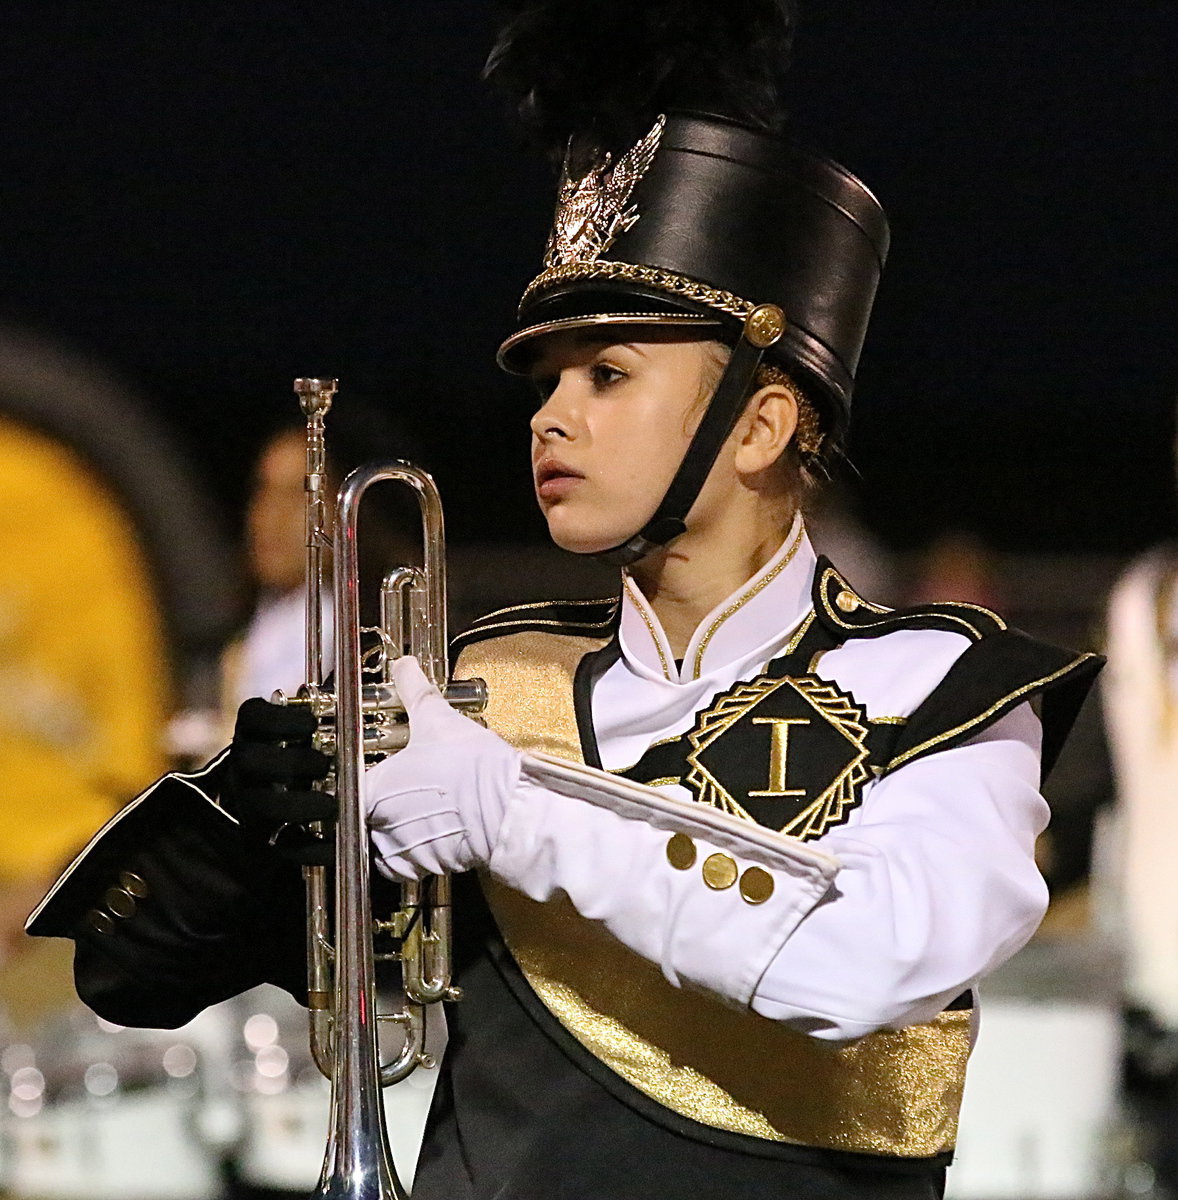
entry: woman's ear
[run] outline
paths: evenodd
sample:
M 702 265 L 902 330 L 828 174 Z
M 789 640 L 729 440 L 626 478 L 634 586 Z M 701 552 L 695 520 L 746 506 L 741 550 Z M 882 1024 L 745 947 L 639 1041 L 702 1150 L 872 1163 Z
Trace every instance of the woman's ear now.
M 797 398 L 792 389 L 781 383 L 771 383 L 759 389 L 750 397 L 736 431 L 737 439 L 734 465 L 741 475 L 752 475 L 767 470 L 778 461 L 795 434 L 799 418 Z

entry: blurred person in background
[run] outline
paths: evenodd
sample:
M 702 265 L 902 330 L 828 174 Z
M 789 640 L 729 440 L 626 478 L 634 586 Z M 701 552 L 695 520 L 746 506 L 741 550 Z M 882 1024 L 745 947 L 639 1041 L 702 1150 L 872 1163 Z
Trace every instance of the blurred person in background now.
M 303 646 L 306 626 L 304 583 L 306 559 L 305 516 L 305 438 L 302 430 L 293 425 L 268 438 L 255 464 L 246 516 L 245 535 L 247 571 L 257 590 L 257 602 L 245 632 L 225 651 L 224 708 L 231 714 L 246 697 L 266 694 L 279 688 L 292 693 L 304 680 Z M 324 653 L 329 662 L 333 649 L 331 598 L 324 595 Z M 331 468 L 332 484 L 338 485 L 339 473 Z
M 1096 885 L 1116 913 L 1111 925 L 1123 943 L 1128 1024 L 1128 1084 L 1150 1129 L 1147 1151 L 1156 1168 L 1163 1195 L 1178 1196 L 1178 837 L 1178 544 L 1172 542 L 1156 547 L 1132 562 L 1117 582 L 1109 599 L 1106 626 L 1107 671 L 1101 683 L 1105 727 L 1116 795 L 1104 862 L 1096 861 Z
M 257 601 L 244 634 L 229 646 L 225 660 L 224 697 L 226 710 L 232 715 L 242 700 L 280 688 L 292 692 L 304 681 L 305 601 L 305 427 L 293 419 L 265 440 L 254 469 L 245 522 L 246 570 L 256 589 Z M 328 496 L 334 498 L 341 482 L 356 467 L 368 461 L 397 459 L 421 463 L 421 447 L 382 409 L 371 401 L 348 393 L 332 408 L 328 441 Z M 399 489 L 379 488 L 366 498 L 360 544 L 362 578 L 375 579 L 394 566 L 421 562 L 420 521 L 414 499 Z M 331 596 L 328 588 L 324 596 L 324 639 L 331 639 Z M 365 623 L 376 624 L 375 594 L 363 596 Z M 331 662 L 332 641 L 325 641 L 325 661 Z
M 193 765 L 204 761 L 231 738 L 237 706 L 249 696 L 269 696 L 277 689 L 292 695 L 305 680 L 305 430 L 292 415 L 264 439 L 253 468 L 243 523 L 244 567 L 253 602 L 244 627 L 228 642 L 221 655 L 217 707 L 180 712 L 169 727 L 168 743 L 176 761 Z M 334 497 L 343 478 L 360 463 L 385 457 L 418 461 L 419 447 L 374 404 L 348 394 L 332 411 L 328 449 L 328 496 Z M 419 521 L 413 500 L 387 489 L 376 489 L 365 502 L 361 548 L 366 578 L 375 580 L 390 567 L 421 561 Z M 324 659 L 331 663 L 334 643 L 331 589 L 323 589 Z M 364 595 L 365 623 L 375 624 L 374 595 Z M 328 551 L 325 570 L 331 570 Z
M 918 555 L 911 584 L 906 590 L 906 602 L 910 604 L 928 604 L 951 600 L 963 603 L 970 603 L 992 610 L 1002 610 L 1006 605 L 993 553 L 977 535 L 961 530 L 942 532 Z

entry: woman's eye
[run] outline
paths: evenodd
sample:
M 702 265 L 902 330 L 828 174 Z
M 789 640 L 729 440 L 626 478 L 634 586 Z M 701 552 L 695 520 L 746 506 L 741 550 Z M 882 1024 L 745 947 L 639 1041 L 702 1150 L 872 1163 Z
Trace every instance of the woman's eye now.
M 600 389 L 615 383 L 627 377 L 625 372 L 609 363 L 599 362 L 592 366 L 590 373 L 593 384 Z

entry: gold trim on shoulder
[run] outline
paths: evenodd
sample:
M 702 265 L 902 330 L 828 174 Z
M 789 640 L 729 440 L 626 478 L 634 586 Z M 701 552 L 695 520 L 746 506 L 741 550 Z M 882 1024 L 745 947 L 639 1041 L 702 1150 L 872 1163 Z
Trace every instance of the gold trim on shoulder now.
M 600 622 L 571 622 L 552 619 L 544 619 L 528 620 L 524 618 L 475 627 L 466 632 L 472 634 L 484 634 L 496 631 L 518 630 L 523 625 L 551 627 L 554 632 L 568 632 L 573 636 L 584 635 L 591 636 L 594 632 L 607 630 L 612 623 L 613 619 L 612 613 L 609 618 Z
M 983 723 L 1007 705 L 1036 690 L 1047 686 L 1071 672 L 1083 662 L 1099 657 L 1091 652 L 1084 652 L 1063 667 L 1048 675 L 1032 681 L 1009 693 L 970 720 L 912 747 L 889 762 L 884 770 L 889 772 L 933 747 L 956 737 Z
M 852 589 L 835 568 L 828 566 L 823 575 L 818 589 L 826 615 L 841 628 L 849 630 L 859 629 L 860 625 L 846 621 L 838 611 L 843 594 L 849 595 L 857 602 L 854 609 L 844 610 L 848 612 L 863 608 L 880 615 L 887 615 L 898 624 L 925 618 L 929 614 L 924 610 L 908 613 L 903 613 L 869 602 Z M 961 625 L 969 636 L 976 642 L 982 635 L 976 624 L 966 618 L 943 610 L 949 607 L 977 612 L 993 621 L 1001 631 L 1007 628 L 1006 622 L 997 614 L 979 605 L 964 602 L 946 601 L 933 605 L 939 618 Z M 830 594 L 832 582 L 841 590 L 837 600 L 832 604 Z
M 507 614 L 549 609 L 556 606 L 567 607 L 606 606 L 616 607 L 618 597 L 610 596 L 597 599 L 559 599 L 525 603 L 507 606 L 484 614 L 475 620 L 472 627 L 478 627 L 482 622 L 501 617 Z

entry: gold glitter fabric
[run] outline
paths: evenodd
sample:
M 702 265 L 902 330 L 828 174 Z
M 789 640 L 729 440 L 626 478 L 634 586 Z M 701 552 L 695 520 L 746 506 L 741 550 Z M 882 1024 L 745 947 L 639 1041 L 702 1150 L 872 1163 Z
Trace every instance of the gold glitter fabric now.
M 588 653 L 602 647 L 608 639 L 558 635 L 541 632 L 520 632 L 478 642 L 462 651 L 455 667 L 456 678 L 483 678 L 488 684 L 488 704 L 484 714 L 487 725 L 516 747 L 533 752 L 543 752 L 577 762 L 583 761 L 573 702 L 573 677 L 578 663 Z
M 801 1035 L 746 1009 L 731 1007 L 709 994 L 672 988 L 657 967 L 623 946 L 598 923 L 583 919 L 564 898 L 540 904 L 486 877 L 483 886 L 505 942 L 541 1002 L 582 1046 L 622 1078 L 672 1111 L 709 1126 L 764 1139 L 846 1151 L 906 1157 L 930 1157 L 953 1147 L 970 1043 L 970 1015 L 966 1010 L 942 1013 L 930 1023 L 876 1033 L 840 1047 Z M 582 762 L 572 699 L 572 676 L 580 657 L 602 641 L 525 632 L 477 644 L 462 654 L 459 673 L 485 677 L 490 690 L 489 724 L 523 750 L 541 750 Z

